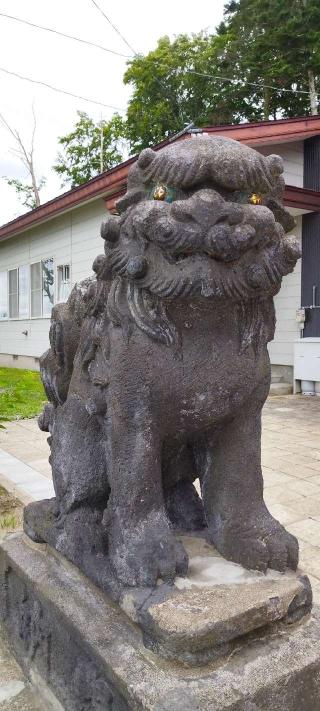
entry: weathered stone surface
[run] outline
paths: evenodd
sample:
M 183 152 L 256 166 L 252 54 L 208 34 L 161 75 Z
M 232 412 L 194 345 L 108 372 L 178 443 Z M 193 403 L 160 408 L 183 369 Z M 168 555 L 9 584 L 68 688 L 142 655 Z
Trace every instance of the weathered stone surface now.
M 196 668 L 162 659 L 144 647 L 140 629 L 130 622 L 123 612 L 71 565 L 58 555 L 50 555 L 45 547 L 26 542 L 20 534 L 14 534 L 5 540 L 0 551 L 0 616 L 10 635 L 17 656 L 25 671 L 34 676 L 40 675 L 48 684 L 66 711 L 241 711 L 320 711 L 320 614 L 318 609 L 303 623 L 289 627 L 285 625 L 276 626 L 271 635 L 253 634 L 226 658 Z
M 283 580 L 261 581 L 249 584 L 223 585 L 171 594 L 165 601 L 148 606 L 149 638 L 150 636 L 154 650 L 161 649 L 164 654 L 199 663 L 199 659 L 211 659 L 229 651 L 228 642 L 236 640 L 252 631 L 263 627 L 290 616 L 290 607 L 294 600 L 298 601 L 301 617 L 311 609 L 311 595 L 303 579 L 286 578 Z
M 264 502 L 260 457 L 261 410 L 270 388 L 270 367 L 266 344 L 274 335 L 274 295 L 279 291 L 282 277 L 292 271 L 301 252 L 296 238 L 286 235 L 294 222 L 283 206 L 283 165 L 279 156 L 265 156 L 231 139 L 204 136 L 173 143 L 160 151 L 144 150 L 129 173 L 126 195 L 118 201 L 119 216 L 108 215 L 102 229 L 106 253 L 97 257 L 93 266 L 96 276 L 76 286 L 66 303 L 53 308 L 49 351 L 42 357 L 41 370 L 50 403 L 40 419 L 40 427 L 50 432 L 52 474 L 56 495 L 55 500 L 29 505 L 25 512 L 25 531 L 35 542 L 47 541 L 118 601 L 124 588 L 156 587 L 159 577 L 170 585 L 176 576 L 187 573 L 188 557 L 182 544 L 175 538 L 174 529 L 186 532 L 206 528 L 208 536 L 225 558 L 257 570 L 297 568 L 298 542 L 271 516 Z M 192 482 L 201 479 L 201 500 Z
M 271 570 L 265 575 L 257 571 L 247 571 L 241 566 L 223 559 L 216 550 L 201 537 L 181 536 L 180 540 L 189 555 L 188 577 L 176 579 L 173 587 L 159 583 L 156 589 L 133 590 L 129 588 L 122 593 L 119 604 L 133 621 L 138 622 L 143 632 L 144 642 L 149 648 L 167 658 L 175 659 L 191 664 L 199 664 L 231 653 L 235 645 L 242 643 L 249 633 L 260 628 L 267 628 L 270 634 L 273 623 L 281 621 L 288 625 L 298 621 L 310 612 L 312 601 L 312 593 L 309 579 L 300 572 L 288 571 L 285 575 Z

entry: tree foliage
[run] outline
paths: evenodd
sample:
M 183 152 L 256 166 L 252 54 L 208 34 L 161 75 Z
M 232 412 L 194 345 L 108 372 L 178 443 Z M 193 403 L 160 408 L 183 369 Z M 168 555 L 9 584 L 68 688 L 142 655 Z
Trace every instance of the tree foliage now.
M 257 93 L 257 99 L 261 109 L 261 118 L 267 119 L 310 114 L 312 100 L 311 93 L 311 84 L 314 80 L 313 109 L 317 109 L 316 89 L 320 76 L 320 0 L 233 0 L 225 5 L 225 21 L 218 29 L 219 33 L 229 32 L 229 40 L 226 44 L 225 61 L 229 66 L 234 68 L 234 76 L 247 82 L 255 82 L 266 87 Z M 280 87 L 274 91 L 273 86 Z
M 224 59 L 226 44 L 230 35 L 226 32 L 213 35 L 201 33 L 190 36 L 180 35 L 171 42 L 167 36 L 159 40 L 157 48 L 144 57 L 138 56 L 131 60 L 124 77 L 124 82 L 133 86 L 133 93 L 128 105 L 126 129 L 126 134 L 131 146 L 131 151 L 136 152 L 149 145 L 157 143 L 170 134 L 180 131 L 187 124 L 193 122 L 199 126 L 240 122 L 245 114 L 253 121 L 256 117 L 256 112 L 247 94 L 247 88 L 236 87 L 233 81 L 225 81 L 226 69 Z
M 42 177 L 38 179 L 36 173 L 34 162 L 34 149 L 36 129 L 36 116 L 34 106 L 32 104 L 33 126 L 29 148 L 22 139 L 18 130 L 10 125 L 6 118 L 0 113 L 0 122 L 14 139 L 15 147 L 12 151 L 23 165 L 27 173 L 27 178 L 31 183 L 14 178 L 10 178 L 3 176 L 9 186 L 13 186 L 16 191 L 18 198 L 24 205 L 30 209 L 40 206 L 40 191 L 46 183 L 46 179 Z
M 57 174 L 61 176 L 63 186 L 67 185 L 72 188 L 86 182 L 100 173 L 113 167 L 122 160 L 121 141 L 125 133 L 122 118 L 116 113 L 109 122 L 102 120 L 96 123 L 84 112 L 78 111 L 78 120 L 70 133 L 57 139 L 62 148 L 57 157 L 57 161 L 53 168 Z
M 34 186 L 23 182 L 18 179 L 12 178 L 4 177 L 8 185 L 13 187 L 16 191 L 18 198 L 24 206 L 30 209 L 33 209 L 39 206 L 40 202 L 37 202 L 34 192 Z M 42 176 L 37 184 L 38 196 L 40 191 L 46 184 L 46 179 Z
M 310 93 L 312 81 L 314 86 L 312 114 L 317 111 L 316 90 L 320 75 L 320 0 L 233 0 L 225 5 L 224 20 L 213 34 L 180 35 L 172 41 L 167 37 L 160 39 L 156 48 L 145 57 L 137 56 L 129 62 L 123 81 L 132 86 L 133 92 L 128 107 L 126 129 L 132 153 L 157 142 L 181 129 L 192 121 L 199 126 L 242 122 L 310 114 Z

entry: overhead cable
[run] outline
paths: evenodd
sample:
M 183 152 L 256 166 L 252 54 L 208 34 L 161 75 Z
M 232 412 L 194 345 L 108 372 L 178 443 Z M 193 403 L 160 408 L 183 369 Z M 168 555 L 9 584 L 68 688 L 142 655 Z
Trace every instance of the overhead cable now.
M 125 112 L 126 109 L 104 103 L 100 101 L 92 99 L 79 95 L 73 93 L 63 89 L 58 88 L 52 85 L 45 82 L 28 77 L 22 75 L 16 72 L 10 71 L 0 66 L 0 71 L 6 74 L 14 76 L 22 80 L 30 82 L 34 84 L 40 85 L 50 89 L 56 92 L 63 94 L 91 103 L 118 111 Z
M 91 1 L 107 21 L 110 25 L 120 37 L 122 40 L 128 47 L 132 53 L 133 53 L 136 57 L 137 53 L 130 44 L 125 38 L 120 31 L 114 24 L 106 14 L 104 11 L 96 1 L 97 0 L 91 0 Z
M 241 79 L 227 77 L 223 77 L 218 75 L 214 75 L 206 73 L 197 72 L 197 71 L 188 69 L 188 74 L 194 74 L 199 76 L 217 79 L 221 81 L 234 82 L 238 82 L 243 83 L 243 85 L 253 86 L 262 89 L 268 88 L 273 90 L 286 92 L 300 94 L 309 94 L 309 91 L 300 90 L 291 88 L 291 89 L 284 88 L 277 86 L 250 82 L 246 81 L 242 81 Z
M 27 20 L 0 12 L 0 16 L 32 27 L 38 29 L 58 35 L 63 37 L 69 39 L 88 45 L 114 55 L 128 59 L 133 55 L 126 55 L 98 44 L 85 39 L 80 38 L 76 36 L 70 35 L 54 29 L 44 26 L 33 23 Z

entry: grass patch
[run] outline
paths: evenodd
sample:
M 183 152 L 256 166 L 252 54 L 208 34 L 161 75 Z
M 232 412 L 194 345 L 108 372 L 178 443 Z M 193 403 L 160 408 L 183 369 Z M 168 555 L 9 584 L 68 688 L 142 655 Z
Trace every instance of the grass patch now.
M 46 397 L 40 377 L 40 374 L 36 371 L 26 370 L 11 368 L 0 368 L 0 421 L 6 421 L 34 417 L 40 413 L 44 404 Z
M 0 516 L 0 529 L 9 529 L 11 530 L 17 528 L 20 522 L 16 516 L 12 514 L 13 515 L 10 515 Z
M 17 528 L 21 528 L 22 522 L 22 512 L 23 508 L 21 502 L 8 492 L 5 488 L 0 485 L 0 539 L 9 532 L 15 531 Z

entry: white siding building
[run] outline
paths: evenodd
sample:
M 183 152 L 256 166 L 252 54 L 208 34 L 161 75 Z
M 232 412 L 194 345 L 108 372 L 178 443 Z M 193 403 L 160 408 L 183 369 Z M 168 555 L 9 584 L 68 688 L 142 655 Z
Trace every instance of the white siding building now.
M 90 274 L 93 261 L 99 252 L 103 251 L 103 245 L 100 236 L 100 226 L 106 211 L 104 201 L 100 198 L 86 206 L 80 207 L 52 219 L 0 244 L 0 277 L 6 284 L 8 294 L 6 316 L 0 320 L 0 365 L 10 365 L 14 367 L 37 367 L 37 359 L 49 346 L 48 338 L 51 309 L 50 305 L 66 299 L 72 285 Z M 19 285 L 19 275 L 29 266 L 27 277 L 16 303 L 10 289 L 10 284 Z M 48 285 L 48 265 L 52 276 L 53 285 Z M 26 303 L 28 314 L 26 318 Z
M 73 284 L 90 275 L 94 258 L 103 251 L 103 243 L 100 237 L 100 226 L 107 209 L 113 209 L 115 200 L 125 189 L 127 170 L 133 159 L 67 193 L 0 228 L 0 365 L 19 367 L 37 368 L 39 356 L 47 349 L 51 307 L 53 303 L 65 300 Z M 309 186 L 306 182 L 306 143 L 311 146 L 310 156 L 314 150 L 314 142 L 320 140 L 320 116 L 237 126 L 206 128 L 205 133 L 225 135 L 251 145 L 266 155 L 276 152 L 284 158 L 286 186 L 285 203 L 296 219 L 295 233 L 303 242 L 304 220 L 303 215 L 320 212 L 320 183 L 314 187 L 315 171 L 307 151 L 307 169 Z M 292 379 L 294 344 L 300 333 L 296 320 L 296 311 L 301 305 L 301 261 L 294 272 L 285 278 L 280 292 L 276 299 L 277 325 L 275 339 L 270 345 L 270 356 L 274 370 L 279 372 L 285 380 Z

